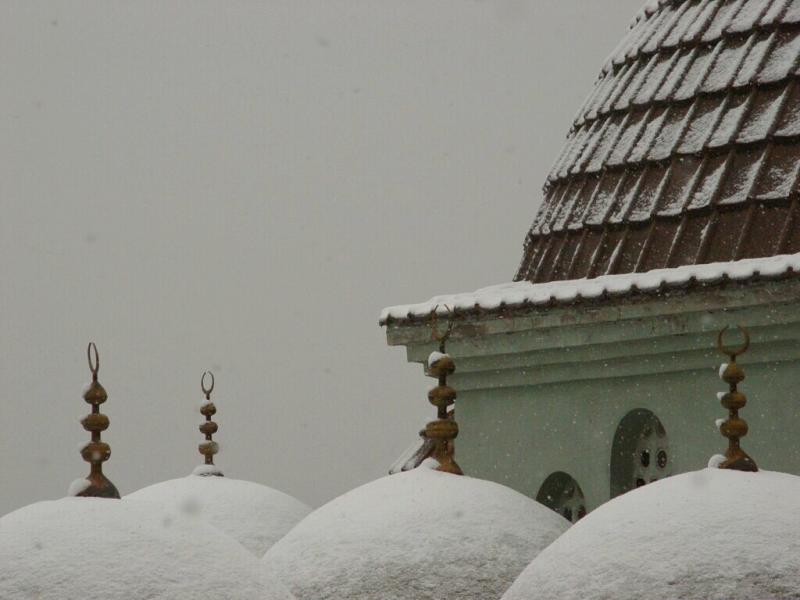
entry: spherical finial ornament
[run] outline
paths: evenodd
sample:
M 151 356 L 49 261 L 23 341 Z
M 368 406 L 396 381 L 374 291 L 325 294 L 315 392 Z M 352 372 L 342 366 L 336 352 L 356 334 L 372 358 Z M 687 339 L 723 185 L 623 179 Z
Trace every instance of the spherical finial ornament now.
M 211 394 L 214 390 L 215 380 L 213 373 L 209 371 L 205 371 L 201 378 L 201 388 L 206 400 L 201 404 L 200 412 L 207 419 L 199 427 L 200 432 L 204 435 L 206 441 L 199 444 L 198 449 L 201 455 L 205 457 L 204 463 L 209 468 L 203 469 L 199 468 L 195 472 L 200 475 L 223 476 L 223 473 L 215 467 L 213 460 L 214 455 L 219 452 L 219 446 L 217 442 L 213 441 L 212 437 L 218 430 L 218 424 L 210 418 L 216 414 L 216 408 L 214 404 L 211 400 Z M 206 381 L 207 377 L 211 380 L 207 385 Z
M 722 422 L 719 428 L 722 435 L 728 439 L 728 447 L 725 454 L 725 460 L 720 463 L 719 468 L 753 472 L 759 471 L 756 463 L 740 446 L 740 439 L 748 433 L 748 426 L 745 420 L 739 417 L 738 411 L 746 405 L 747 401 L 746 396 L 738 390 L 738 386 L 745 378 L 744 370 L 736 361 L 737 357 L 746 352 L 750 344 L 750 337 L 748 331 L 740 324 L 738 328 L 742 333 L 744 340 L 738 348 L 729 348 L 723 344 L 723 338 L 728 328 L 727 326 L 720 331 L 717 338 L 717 346 L 719 351 L 729 357 L 730 362 L 723 364 L 719 370 L 720 378 L 729 385 L 729 391 L 721 395 L 720 399 L 721 405 L 729 411 L 728 419 Z
M 103 474 L 102 463 L 109 459 L 111 453 L 110 446 L 101 440 L 101 433 L 109 427 L 110 422 L 108 417 L 100 412 L 99 408 L 108 398 L 106 390 L 98 381 L 98 376 L 100 363 L 98 350 L 94 342 L 90 342 L 87 348 L 87 358 L 92 376 L 92 380 L 83 393 L 83 398 L 92 408 L 92 412 L 80 421 L 85 430 L 91 433 L 91 440 L 81 448 L 80 452 L 83 459 L 90 464 L 90 474 L 82 481 L 74 482 L 70 489 L 75 491 L 74 495 L 84 497 L 120 498 L 120 494 L 114 484 Z

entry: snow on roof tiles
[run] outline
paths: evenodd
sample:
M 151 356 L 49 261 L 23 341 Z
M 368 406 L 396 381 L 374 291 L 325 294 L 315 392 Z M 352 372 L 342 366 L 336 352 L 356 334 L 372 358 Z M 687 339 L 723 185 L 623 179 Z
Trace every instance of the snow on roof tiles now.
M 565 304 L 586 300 L 599 299 L 609 296 L 618 297 L 638 292 L 653 293 L 667 288 L 682 287 L 694 284 L 711 285 L 729 281 L 742 281 L 785 277 L 800 272 L 800 253 L 727 262 L 684 266 L 665 269 L 658 269 L 643 273 L 630 273 L 600 276 L 593 279 L 532 283 L 527 281 L 506 283 L 480 289 L 475 292 L 437 296 L 423 303 L 390 307 L 383 310 L 380 316 L 380 323 L 384 325 L 390 322 L 426 318 L 435 311 L 445 316 L 449 307 L 456 313 L 476 310 L 493 311 L 507 307 L 535 306 L 557 304 Z
M 515 279 L 542 282 L 800 252 L 800 209 L 797 205 L 800 166 L 800 1 L 791 0 L 655 0 L 648 2 L 606 64 L 591 94 L 580 110 L 545 185 L 543 203 L 526 238 L 524 255 Z

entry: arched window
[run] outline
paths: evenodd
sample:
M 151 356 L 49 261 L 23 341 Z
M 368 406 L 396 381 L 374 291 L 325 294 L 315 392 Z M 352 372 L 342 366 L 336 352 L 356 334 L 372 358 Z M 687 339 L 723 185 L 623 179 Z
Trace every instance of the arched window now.
M 576 480 L 565 472 L 557 471 L 548 476 L 540 488 L 536 500 L 560 514 L 570 521 L 574 523 L 587 514 L 586 503 L 584 494 Z
M 656 415 L 647 409 L 635 409 L 627 414 L 619 423 L 614 438 L 612 447 L 610 493 L 612 498 L 633 489 L 661 479 L 672 474 L 671 458 L 667 434 L 663 425 Z

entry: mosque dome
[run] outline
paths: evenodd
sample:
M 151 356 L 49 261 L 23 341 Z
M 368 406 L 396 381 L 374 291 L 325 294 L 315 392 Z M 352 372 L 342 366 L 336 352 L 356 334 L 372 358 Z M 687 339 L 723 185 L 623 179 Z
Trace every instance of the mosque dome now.
M 128 600 L 132 598 L 195 599 L 243 599 L 289 600 L 292 596 L 281 584 L 266 578 L 256 558 L 235 541 L 208 524 L 189 518 L 177 511 L 167 511 L 158 505 L 138 500 L 70 497 L 58 500 L 39 502 L 0 517 L 0 598 L 7 600 L 39 599 Z
M 579 110 L 545 184 L 543 202 L 526 237 L 523 258 L 514 279 L 541 282 L 578 279 L 675 267 L 800 253 L 800 216 L 796 202 L 800 159 L 800 4 L 785 0 L 650 0 L 607 62 L 586 101 Z
M 438 419 L 427 424 L 426 437 L 436 445 L 431 457 L 414 469 L 385 477 L 346 493 L 311 513 L 265 554 L 262 561 L 301 600 L 392 598 L 396 600 L 498 600 L 527 563 L 568 528 L 569 522 L 534 500 L 499 484 L 463 476 L 453 454 L 458 427 L 448 409 L 455 399 L 455 391 L 446 385 L 446 378 L 455 368 L 450 356 L 434 352 L 428 362 L 429 373 L 439 378 L 439 385 L 429 392 L 429 399 L 439 408 Z
M 688 600 L 768 598 L 774 600 L 797 598 L 800 587 L 800 522 L 796 517 L 800 495 L 800 476 L 761 471 L 753 473 L 715 468 L 710 468 L 671 477 L 631 491 L 605 504 L 580 521 L 532 561 L 505 595 L 502 600 L 597 600 L 611 598 L 618 600 L 672 600 L 679 598 Z
M 719 422 L 719 430 L 729 440 L 726 454 L 713 457 L 707 469 L 672 476 L 622 494 L 589 514 L 533 560 L 508 591 L 502 600 L 638 600 L 645 598 L 656 600 L 705 600 L 796 599 L 800 593 L 800 521 L 795 517 L 800 503 L 800 476 L 758 470 L 755 461 L 741 448 L 741 438 L 748 433 L 748 425 L 738 414 L 748 401 L 737 387 L 746 375 L 735 359 L 749 347 L 749 337 L 745 331 L 745 344 L 733 350 L 722 346 L 722 331 L 717 344 L 731 360 L 720 367 L 720 376 L 729 386 L 729 391 L 719 394 L 720 402 L 729 412 L 728 418 Z
M 213 383 L 209 389 L 203 384 L 204 393 L 208 392 L 200 410 L 207 420 L 200 425 L 200 431 L 206 434 L 207 440 L 200 445 L 200 452 L 206 456 L 206 464 L 199 466 L 190 476 L 169 480 L 146 487 L 126 496 L 132 499 L 151 501 L 170 508 L 187 510 L 195 517 L 203 519 L 241 543 L 247 550 L 259 557 L 311 511 L 310 507 L 289 495 L 261 484 L 224 477 L 222 471 L 212 463 L 218 447 L 211 437 L 217 430 L 217 424 L 210 419 L 217 411 L 210 399 Z
M 310 512 L 310 508 L 292 496 L 260 484 L 226 477 L 191 474 L 186 477 L 170 480 L 149 486 L 131 494 L 127 498 L 155 502 L 161 505 L 190 511 L 192 515 L 203 519 L 239 542 L 254 555 L 260 556 Z
M 269 550 L 262 560 L 302 600 L 337 598 L 356 599 L 386 598 L 416 600 L 432 599 L 471 600 L 499 598 L 526 565 L 569 526 L 568 522 L 553 511 L 510 489 L 495 483 L 436 471 L 429 459 L 418 468 L 379 479 L 339 497 L 312 513 Z
M 0 517 L 0 598 L 7 600 L 49 599 L 116 600 L 155 598 L 168 600 L 229 598 L 241 599 L 292 600 L 291 593 L 265 571 L 254 556 L 233 539 L 207 523 L 186 517 L 194 511 L 190 503 L 168 509 L 156 503 L 120 498 L 116 487 L 103 472 L 103 464 L 111 455 L 110 446 L 100 438 L 109 425 L 109 418 L 100 412 L 100 407 L 107 399 L 107 393 L 98 380 L 99 356 L 93 343 L 87 351 L 92 380 L 82 396 L 91 407 L 91 413 L 82 419 L 81 424 L 91 435 L 91 440 L 81 448 L 81 455 L 90 465 L 90 475 L 71 484 L 68 498 L 35 503 Z

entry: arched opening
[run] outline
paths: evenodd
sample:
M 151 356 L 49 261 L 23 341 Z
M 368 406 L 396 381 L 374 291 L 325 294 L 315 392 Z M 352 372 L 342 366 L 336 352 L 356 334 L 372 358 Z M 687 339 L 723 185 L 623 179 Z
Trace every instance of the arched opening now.
M 577 481 L 565 472 L 557 471 L 548 476 L 541 486 L 537 495 L 536 500 L 558 513 L 573 523 L 585 516 L 587 511 L 585 497 Z
M 672 475 L 672 463 L 667 434 L 663 425 L 654 413 L 646 409 L 635 409 L 627 414 L 620 422 L 616 430 L 612 446 L 610 492 L 612 498 L 633 489 Z

